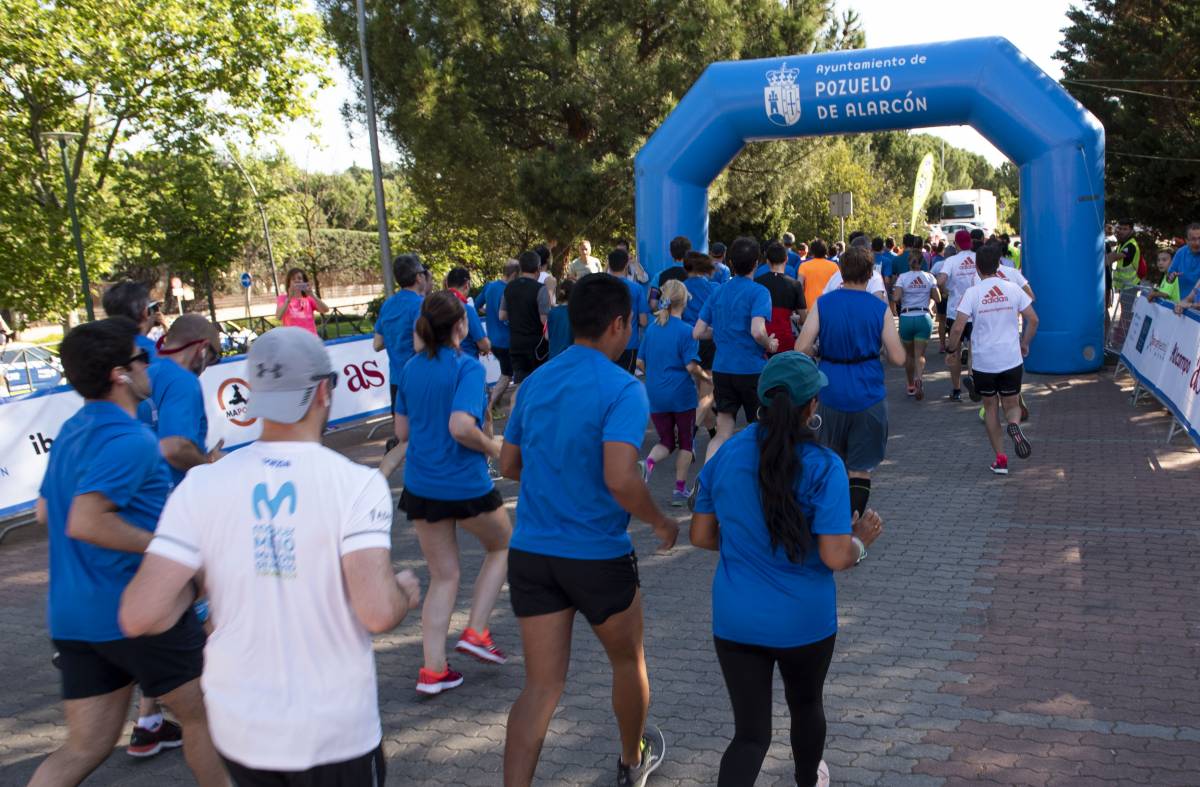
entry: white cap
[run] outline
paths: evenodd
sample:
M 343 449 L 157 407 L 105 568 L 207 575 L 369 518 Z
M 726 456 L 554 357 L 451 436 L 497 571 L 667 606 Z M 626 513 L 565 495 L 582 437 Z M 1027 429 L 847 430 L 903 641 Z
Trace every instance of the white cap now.
M 317 387 L 322 379 L 329 379 L 331 388 L 337 383 L 325 345 L 316 335 L 297 327 L 280 327 L 268 331 L 253 342 L 246 358 L 246 372 L 251 390 L 247 407 L 247 416 L 288 424 L 299 422 L 308 411 Z

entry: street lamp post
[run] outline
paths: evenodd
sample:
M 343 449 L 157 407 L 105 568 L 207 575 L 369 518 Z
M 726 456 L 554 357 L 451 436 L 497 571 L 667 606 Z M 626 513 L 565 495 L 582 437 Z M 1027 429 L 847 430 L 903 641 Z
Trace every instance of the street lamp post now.
M 366 34 L 366 20 L 364 0 L 356 0 L 357 10 L 358 35 L 362 62 L 362 74 L 372 165 L 374 189 L 385 293 L 385 297 L 391 296 L 394 288 L 386 209 L 384 197 L 380 156 L 377 135 L 375 106 L 370 73 Z
M 77 261 L 80 272 L 87 321 L 93 321 L 95 317 L 91 295 L 89 278 L 85 261 L 80 222 L 77 213 L 75 184 L 68 161 L 67 150 L 67 141 L 77 141 L 82 135 L 78 133 L 58 131 L 41 133 L 41 137 L 47 141 L 57 141 L 59 148 L 66 186 L 68 211 L 70 218 L 76 251 Z
M 245 170 L 232 146 L 226 143 L 226 147 L 230 154 L 232 160 L 248 185 L 254 200 L 261 219 L 269 264 L 275 295 L 279 295 L 279 284 L 275 262 L 273 254 L 273 249 L 266 212 L 253 181 Z

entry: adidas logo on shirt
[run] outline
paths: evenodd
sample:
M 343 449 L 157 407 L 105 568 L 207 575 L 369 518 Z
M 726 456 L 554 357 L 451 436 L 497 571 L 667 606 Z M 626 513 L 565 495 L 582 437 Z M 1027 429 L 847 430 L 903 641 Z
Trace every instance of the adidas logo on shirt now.
M 985 294 L 980 304 L 987 305 L 998 303 L 1004 303 L 1008 302 L 1008 298 L 998 286 L 994 286 Z

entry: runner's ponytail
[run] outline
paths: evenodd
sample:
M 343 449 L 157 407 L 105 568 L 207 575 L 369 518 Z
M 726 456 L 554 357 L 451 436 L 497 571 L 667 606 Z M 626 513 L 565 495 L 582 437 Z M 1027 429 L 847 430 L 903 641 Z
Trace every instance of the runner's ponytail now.
M 671 316 L 672 308 L 686 302 L 691 297 L 684 283 L 672 278 L 663 284 L 660 291 L 660 309 L 654 313 L 658 326 L 666 326 Z
M 760 500 L 772 549 L 782 548 L 790 562 L 802 563 L 814 543 L 810 525 L 796 498 L 795 487 L 803 468 L 797 446 L 814 438 L 803 416 L 809 402 L 794 406 L 784 388 L 772 388 L 766 395 L 767 403 L 760 413 L 757 429 L 757 440 L 759 455 L 758 481 Z

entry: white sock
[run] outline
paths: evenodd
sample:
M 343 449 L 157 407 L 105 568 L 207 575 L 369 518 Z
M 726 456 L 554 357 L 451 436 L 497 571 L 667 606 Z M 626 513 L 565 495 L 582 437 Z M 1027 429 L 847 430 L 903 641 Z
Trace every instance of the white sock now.
M 137 726 L 152 731 L 156 729 L 163 723 L 163 713 L 159 712 L 151 715 L 138 717 Z

